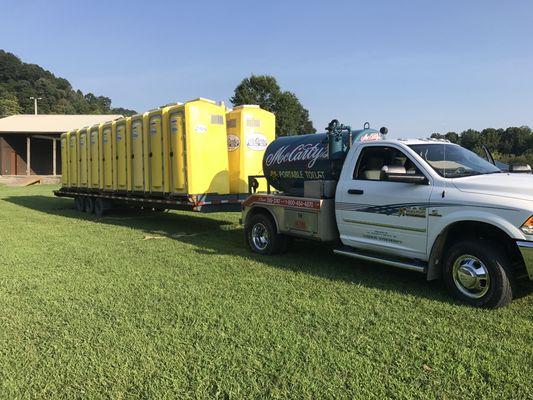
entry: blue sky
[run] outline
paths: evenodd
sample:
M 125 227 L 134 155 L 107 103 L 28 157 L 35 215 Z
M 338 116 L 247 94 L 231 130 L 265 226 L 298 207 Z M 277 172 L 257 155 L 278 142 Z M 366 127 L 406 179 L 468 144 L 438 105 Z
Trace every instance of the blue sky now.
M 393 137 L 426 136 L 432 132 L 460 131 L 468 128 L 501 127 L 512 125 L 533 125 L 533 1 L 400 1 L 205 1 L 53 1 L 0 0 L 2 19 L 0 26 L 0 47 L 17 55 L 25 62 L 36 63 L 69 80 L 76 89 L 110 97 L 115 105 L 143 111 L 170 102 L 206 97 L 227 102 L 241 79 L 253 73 L 275 75 L 283 89 L 295 92 L 309 112 L 315 125 L 321 131 L 330 119 L 337 118 L 356 127 L 369 120 L 374 127 L 387 126 Z

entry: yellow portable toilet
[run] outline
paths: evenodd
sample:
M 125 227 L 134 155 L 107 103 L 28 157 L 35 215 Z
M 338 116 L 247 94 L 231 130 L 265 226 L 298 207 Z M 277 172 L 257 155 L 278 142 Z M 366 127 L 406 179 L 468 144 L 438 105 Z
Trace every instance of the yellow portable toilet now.
M 181 104 L 168 107 L 164 110 L 164 130 L 165 134 L 168 138 L 168 143 L 169 149 L 165 148 L 165 154 L 168 154 L 169 162 L 169 168 L 167 178 L 169 185 L 169 191 L 173 194 L 183 194 L 187 193 L 186 182 L 186 161 L 184 144 L 185 142 L 185 106 Z
M 236 107 L 227 113 L 226 117 L 227 123 L 227 143 L 229 162 L 229 170 L 230 192 L 233 194 L 239 194 L 248 193 L 248 176 L 255 175 L 263 175 L 262 161 L 266 147 L 275 139 L 275 114 L 262 109 L 256 105 L 243 105 Z M 256 191 L 267 191 L 266 181 L 262 179 L 258 180 L 259 186 Z
M 112 131 L 114 122 L 110 121 L 111 122 L 104 123 L 101 130 L 100 145 L 101 152 L 100 153 L 100 188 L 106 191 L 113 191 L 113 146 Z
M 99 187 L 100 156 L 99 155 L 99 134 L 101 128 L 101 124 L 96 124 L 98 125 L 94 125 L 88 129 L 88 150 L 89 164 L 88 168 L 89 172 L 89 178 L 88 187 L 91 189 L 98 189 Z
M 60 137 L 61 151 L 61 173 L 62 171 L 61 182 L 63 187 L 69 187 L 69 170 L 68 165 L 69 167 L 68 140 L 67 133 L 63 133 Z
M 131 118 L 127 118 L 123 118 L 116 120 L 112 126 L 112 134 L 113 160 L 113 189 L 120 191 L 127 191 L 127 153 L 126 138 L 129 133 L 131 125 Z
M 76 131 L 77 140 L 77 150 L 79 163 L 78 166 L 78 187 L 83 188 L 88 188 L 88 155 L 87 132 L 87 128 L 83 128 Z
M 143 158 L 144 150 L 143 141 L 144 123 L 142 114 L 138 114 L 131 117 L 130 124 L 130 129 L 126 136 L 127 161 L 127 190 L 135 192 L 143 192 L 145 179 L 144 172 L 145 167 Z
M 163 109 L 156 109 L 148 112 L 145 117 L 144 141 L 145 153 L 145 157 L 147 161 L 147 183 L 144 190 L 151 193 L 161 193 L 165 192 L 165 171 L 168 170 L 168 164 L 163 152 L 164 147 L 168 147 L 166 143 L 167 139 L 163 133 Z
M 78 187 L 78 164 L 77 139 L 76 131 L 71 131 L 67 133 L 69 150 L 68 148 L 69 160 L 69 187 Z
M 174 195 L 215 193 L 220 194 L 229 194 L 228 161 L 225 121 L 225 105 L 206 99 L 200 98 L 181 105 L 176 105 L 165 108 L 163 113 L 165 130 L 169 147 L 165 152 L 168 156 L 170 166 L 168 177 L 170 193 Z

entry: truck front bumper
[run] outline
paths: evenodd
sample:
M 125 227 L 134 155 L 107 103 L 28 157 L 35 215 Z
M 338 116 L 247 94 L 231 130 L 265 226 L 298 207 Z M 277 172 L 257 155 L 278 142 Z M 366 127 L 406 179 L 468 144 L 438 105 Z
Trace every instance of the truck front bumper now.
M 533 280 L 533 241 L 516 241 L 517 245 L 523 257 L 524 261 L 530 280 Z

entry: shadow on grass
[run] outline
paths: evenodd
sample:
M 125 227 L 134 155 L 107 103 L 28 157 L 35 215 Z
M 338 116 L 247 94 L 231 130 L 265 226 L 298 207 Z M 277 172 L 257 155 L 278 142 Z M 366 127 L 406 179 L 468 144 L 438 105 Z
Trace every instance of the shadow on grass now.
M 90 221 L 118 226 L 124 226 L 138 230 L 143 234 L 162 236 L 196 246 L 195 252 L 202 255 L 217 254 L 225 254 L 261 262 L 272 267 L 308 274 L 331 280 L 339 280 L 371 288 L 408 294 L 417 297 L 430 299 L 448 303 L 457 303 L 447 293 L 441 281 L 427 282 L 424 275 L 415 272 L 402 270 L 378 264 L 333 256 L 330 245 L 313 241 L 297 240 L 287 254 L 272 256 L 262 256 L 252 253 L 245 247 L 242 227 L 238 227 L 231 221 L 223 219 L 224 214 L 206 214 L 186 212 L 157 212 L 128 209 L 114 209 L 101 219 L 75 210 L 73 199 L 38 196 L 13 196 L 2 199 L 7 202 L 30 209 L 53 215 Z

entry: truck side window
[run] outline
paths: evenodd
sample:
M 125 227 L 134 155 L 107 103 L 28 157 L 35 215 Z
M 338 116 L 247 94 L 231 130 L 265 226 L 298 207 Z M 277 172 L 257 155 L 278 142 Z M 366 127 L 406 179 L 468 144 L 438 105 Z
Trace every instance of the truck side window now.
M 413 162 L 402 152 L 396 148 L 384 146 L 370 146 L 363 149 L 356 165 L 353 175 L 353 179 L 360 180 L 370 180 L 377 181 L 381 180 L 382 172 L 382 168 L 385 166 L 391 166 L 404 167 L 407 173 L 420 173 L 420 172 Z

